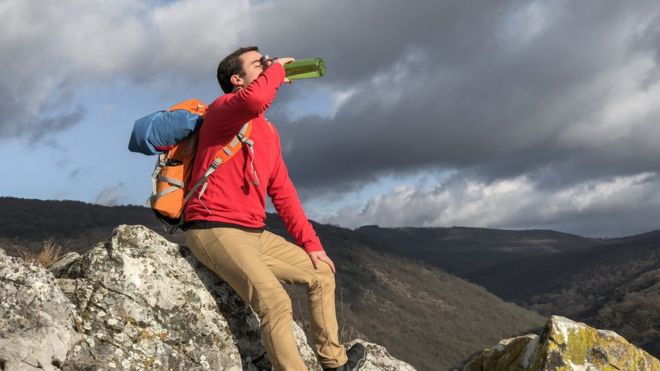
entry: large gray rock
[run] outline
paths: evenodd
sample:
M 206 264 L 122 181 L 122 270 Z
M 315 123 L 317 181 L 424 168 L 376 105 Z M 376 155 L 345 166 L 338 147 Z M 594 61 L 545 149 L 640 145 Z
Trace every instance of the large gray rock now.
M 76 333 L 73 328 L 74 318 L 73 308 L 58 286 L 52 274 L 40 266 L 17 258 L 7 256 L 4 252 L 0 252 L 0 370 L 34 370 L 39 369 L 50 370 L 57 369 L 62 366 L 69 348 L 76 338 Z
M 354 340 L 345 346 L 349 347 L 358 342 L 362 343 L 367 349 L 367 358 L 360 371 L 415 371 L 415 369 L 410 365 L 391 356 L 385 348 L 379 345 L 361 340 Z
M 271 366 L 260 338 L 259 319 L 230 287 L 198 262 L 185 248 L 170 242 L 145 227 L 122 225 L 115 229 L 110 240 L 99 244 L 83 255 L 69 254 L 49 267 L 52 272 L 15 258 L 8 258 L 0 251 L 1 310 L 0 335 L 0 369 L 19 370 L 34 368 L 74 370 L 110 370 L 114 369 L 147 370 L 270 370 Z M 370 353 L 365 370 L 408 370 L 413 368 L 389 356 L 385 349 L 375 344 L 367 343 Z M 302 329 L 294 322 L 293 331 L 303 359 L 310 370 L 321 370 Z
M 141 369 L 192 370 L 199 369 L 228 370 L 270 370 L 271 366 L 260 338 L 258 317 L 229 286 L 197 261 L 186 248 L 170 242 L 145 227 L 122 225 L 115 229 L 111 240 L 98 245 L 80 257 L 56 264 L 54 269 L 60 277 L 59 284 L 77 309 L 77 326 L 83 338 L 68 354 L 64 369 Z M 321 369 L 302 329 L 294 321 L 293 332 L 303 359 L 310 370 Z M 398 363 L 384 349 L 373 344 L 370 370 L 407 369 L 390 365 Z
M 660 371 L 660 362 L 645 351 L 636 347 L 614 332 L 605 330 L 599 330 L 560 316 L 552 316 L 548 321 L 544 329 L 540 335 L 526 335 L 500 341 L 497 345 L 484 351 L 471 359 L 464 367 L 464 371 L 553 370 L 596 371 L 601 370 L 615 370 Z
M 60 276 L 65 269 L 79 258 L 80 254 L 73 252 L 69 252 L 60 257 L 57 261 L 53 262 L 50 266 L 47 267 L 50 272 L 56 276 Z
M 62 269 L 60 274 L 62 287 L 78 309 L 77 323 L 83 340 L 72 349 L 66 360 L 64 369 L 78 369 L 83 368 L 164 369 L 191 370 L 195 369 L 238 370 L 267 366 L 264 350 L 259 341 L 257 318 L 229 288 L 217 280 L 183 249 L 144 227 L 123 225 L 115 229 L 111 240 L 98 245 Z

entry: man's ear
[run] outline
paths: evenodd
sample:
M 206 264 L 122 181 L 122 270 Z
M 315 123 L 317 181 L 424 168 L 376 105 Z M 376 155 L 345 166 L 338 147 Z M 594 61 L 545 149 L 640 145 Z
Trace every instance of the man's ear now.
M 230 82 L 235 86 L 241 86 L 244 84 L 244 80 L 237 74 L 235 74 L 230 77 Z

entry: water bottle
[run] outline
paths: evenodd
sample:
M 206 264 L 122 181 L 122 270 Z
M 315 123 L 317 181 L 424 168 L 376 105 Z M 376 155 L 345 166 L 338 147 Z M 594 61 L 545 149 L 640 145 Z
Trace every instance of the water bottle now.
M 321 58 L 311 58 L 307 59 L 301 59 L 284 65 L 286 76 L 289 80 L 292 80 L 310 78 L 321 77 L 325 75 L 326 68 L 324 60 Z
M 286 77 L 290 80 L 304 79 L 309 78 L 321 77 L 325 75 L 326 68 L 324 60 L 321 58 L 309 58 L 307 59 L 302 59 L 291 62 L 284 65 Z M 264 55 L 261 60 L 269 60 L 270 56 Z

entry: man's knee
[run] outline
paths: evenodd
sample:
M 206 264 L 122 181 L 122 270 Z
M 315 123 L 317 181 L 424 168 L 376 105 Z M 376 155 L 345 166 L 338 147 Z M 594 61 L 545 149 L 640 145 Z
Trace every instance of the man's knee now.
M 292 313 L 292 306 L 291 301 L 287 293 L 278 281 L 273 283 L 259 284 L 255 285 L 255 294 L 250 304 L 253 308 L 262 319 L 269 316 L 277 316 L 288 313 Z
M 310 291 L 335 290 L 335 276 L 333 272 L 329 268 L 325 269 L 320 267 L 315 273 L 314 271 L 314 276 L 310 283 L 309 288 Z

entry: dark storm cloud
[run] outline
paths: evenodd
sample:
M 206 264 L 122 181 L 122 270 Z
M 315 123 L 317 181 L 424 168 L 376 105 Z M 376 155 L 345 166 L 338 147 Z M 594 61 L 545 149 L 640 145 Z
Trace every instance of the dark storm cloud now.
M 651 84 L 657 82 L 660 77 L 660 14 L 656 13 L 649 14 L 651 19 L 646 26 L 641 29 L 633 45 L 635 49 L 651 54 L 654 58 L 655 62 L 655 68 L 649 74 L 647 83 Z
M 379 1 L 375 0 L 355 2 L 345 0 L 332 2 L 314 2 L 302 7 L 295 1 L 284 1 L 272 2 L 270 7 L 263 7 L 253 13 L 256 17 L 252 24 L 253 33 L 245 36 L 258 40 L 263 49 L 274 49 L 283 54 L 298 56 L 323 56 L 331 67 L 324 81 L 345 84 L 350 84 L 370 77 L 379 72 L 390 72 L 391 67 L 404 55 L 418 49 L 434 54 L 432 64 L 445 65 L 460 65 L 493 48 L 482 31 L 491 29 L 513 8 L 526 2 L 518 1 L 502 2 L 484 1 L 472 2 L 426 1 Z
M 198 94 L 194 87 L 214 85 L 217 60 L 239 46 L 256 44 L 271 55 L 326 58 L 328 75 L 281 88 L 268 116 L 280 129 L 284 156 L 302 199 L 339 199 L 386 174 L 399 180 L 449 169 L 453 180 L 431 190 L 410 186 L 402 192 L 393 191 L 328 220 L 334 222 L 369 220 L 381 223 L 435 225 L 472 220 L 483 226 L 553 226 L 597 231 L 599 222 L 609 228 L 624 218 L 619 230 L 656 218 L 660 200 L 645 201 L 658 191 L 660 167 L 660 104 L 660 5 L 653 1 L 451 1 L 347 0 L 303 2 L 296 0 L 215 2 L 198 0 L 158 2 L 122 1 L 100 10 L 83 0 L 66 0 L 58 2 L 18 1 L 0 11 L 0 93 L 0 138 L 20 137 L 47 142 L 49 135 L 77 124 L 92 107 L 79 107 L 75 99 L 81 88 L 128 83 L 164 94 Z M 291 106 L 320 91 L 329 93 L 336 105 L 328 116 L 291 116 Z M 127 199 L 123 185 L 101 191 L 96 202 L 116 205 Z M 553 220 L 545 215 L 545 201 L 562 205 Z M 494 210 L 488 202 L 492 194 L 499 195 Z M 433 216 L 451 209 L 444 219 Z M 565 197 L 576 193 L 581 203 Z M 465 190 L 471 186 L 478 198 Z M 313 106 L 301 111 L 316 112 Z M 478 218 L 468 211 L 479 210 Z
M 66 108 L 65 112 L 49 110 L 46 104 L 33 101 L 34 96 L 39 94 L 36 90 L 17 94 L 13 89 L 9 89 L 6 85 L 0 85 L 0 137 L 22 137 L 27 138 L 34 142 L 39 141 L 52 134 L 66 129 L 79 123 L 84 116 L 85 110 L 81 107 Z
M 235 20 L 250 8 L 248 4 L 237 2 L 219 7 L 217 3 L 194 1 L 155 3 L 132 0 L 112 3 L 102 7 L 83 0 L 66 0 L 55 2 L 43 2 L 28 0 L 2 5 L 0 16 L 0 138 L 23 138 L 38 140 L 67 128 L 80 122 L 87 107 L 79 108 L 78 94 L 85 88 L 87 94 L 95 94 L 95 89 L 129 81 L 138 85 L 165 85 L 174 80 L 180 88 L 197 85 L 201 78 L 211 78 L 218 51 L 233 40 L 233 34 L 238 30 Z
M 294 16 L 270 17 L 257 32 L 269 47 L 286 49 L 290 55 L 325 55 L 330 73 L 320 81 L 335 90 L 354 91 L 332 118 L 305 117 L 294 121 L 279 117 L 286 158 L 291 174 L 303 193 L 353 189 L 384 174 L 434 167 L 461 170 L 489 181 L 529 173 L 548 178 L 548 186 L 558 186 L 601 176 L 632 174 L 660 169 L 660 148 L 654 145 L 660 138 L 660 131 L 655 126 L 660 112 L 651 108 L 646 114 L 612 119 L 619 103 L 643 91 L 647 70 L 635 64 L 635 59 L 656 51 L 659 31 L 651 20 L 660 8 L 652 2 L 609 2 L 596 4 L 579 2 L 413 2 L 338 2 L 310 5 Z M 283 96 L 288 99 L 294 89 L 305 90 L 304 83 L 294 84 Z
M 56 115 L 58 116 L 43 117 L 38 119 L 33 123 L 24 126 L 29 136 L 33 141 L 37 141 L 56 132 L 62 131 L 70 127 L 75 125 L 81 121 L 84 115 L 84 111 L 81 106 L 74 111 L 66 114 Z

